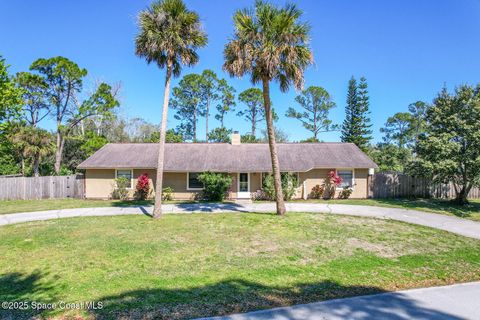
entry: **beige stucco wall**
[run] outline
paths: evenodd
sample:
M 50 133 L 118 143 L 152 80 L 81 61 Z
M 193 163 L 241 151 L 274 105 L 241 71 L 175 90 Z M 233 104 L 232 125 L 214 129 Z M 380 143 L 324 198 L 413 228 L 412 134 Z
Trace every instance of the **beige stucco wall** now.
M 106 199 L 110 198 L 115 186 L 115 169 L 87 169 L 85 182 L 86 192 L 86 198 L 92 198 Z M 163 187 L 167 187 L 168 186 L 174 189 L 173 198 L 180 200 L 189 200 L 194 199 L 199 192 L 187 190 L 187 173 L 177 173 L 165 172 Z M 136 182 L 139 176 L 144 173 L 148 173 L 152 192 L 151 196 L 154 196 L 156 177 L 156 170 L 152 169 L 133 169 L 132 187 L 129 191 L 129 198 L 134 196 Z
M 334 169 L 314 169 L 307 172 L 303 172 L 299 173 L 299 188 L 296 196 L 299 198 L 303 197 L 304 189 L 308 197 L 314 186 L 323 184 L 324 180 L 327 176 L 329 171 Z M 350 198 L 355 198 L 359 199 L 368 197 L 367 189 L 368 173 L 368 169 L 354 169 L 354 182 L 353 191 Z M 336 190 L 335 198 L 337 198 L 341 188 Z M 302 186 L 305 182 L 305 187 Z
M 194 200 L 200 192 L 196 191 L 187 190 L 187 173 L 183 173 L 165 172 L 163 178 L 163 188 L 168 187 L 172 188 L 174 190 L 173 194 L 173 198 L 177 200 Z M 134 177 L 133 186 L 135 186 L 136 181 L 141 174 L 146 173 L 149 175 L 150 183 L 152 191 L 151 197 L 155 196 L 156 170 L 152 169 L 144 170 L 134 169 Z M 133 190 L 129 196 L 134 197 Z
M 88 169 L 85 173 L 85 194 L 86 198 L 109 198 L 114 188 L 115 170 L 109 169 Z
M 87 198 L 100 198 L 109 199 L 114 188 L 115 169 L 87 169 L 86 174 L 85 185 Z M 174 189 L 173 196 L 175 200 L 194 200 L 200 191 L 187 190 L 187 173 L 182 173 L 164 172 L 164 187 L 168 186 Z M 330 169 L 316 169 L 306 172 L 301 172 L 298 174 L 299 180 L 299 184 L 295 198 L 303 198 L 305 193 L 309 195 L 312 189 L 316 185 L 322 185 L 324 180 Z M 354 169 L 354 186 L 351 198 L 367 198 L 367 191 L 368 169 Z M 144 173 L 148 174 L 151 182 L 152 190 L 154 190 L 155 182 L 155 170 L 151 169 L 133 169 L 132 188 L 129 193 L 129 197 L 133 197 L 136 181 L 139 176 Z M 255 192 L 261 188 L 261 173 L 250 173 L 250 192 Z M 230 189 L 230 199 L 236 199 L 238 180 L 238 173 L 231 173 L 232 181 L 232 185 Z M 339 189 L 334 197 L 338 197 Z

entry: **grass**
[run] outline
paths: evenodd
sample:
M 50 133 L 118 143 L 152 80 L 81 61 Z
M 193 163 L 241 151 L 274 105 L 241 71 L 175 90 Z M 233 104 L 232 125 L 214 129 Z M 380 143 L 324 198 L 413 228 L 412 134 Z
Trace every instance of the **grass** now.
M 167 215 L 157 221 L 144 216 L 129 216 L 74 218 L 34 222 L 1 227 L 0 254 L 0 301 L 74 302 L 87 301 L 101 302 L 105 307 L 98 310 L 72 310 L 14 311 L 0 310 L 0 318 L 57 317 L 82 317 L 100 319 L 178 319 L 226 314 L 356 295 L 419 287 L 480 280 L 480 241 L 459 236 L 438 230 L 392 221 L 358 217 L 300 213 L 280 217 L 266 214 L 231 213 L 215 214 Z M 417 306 L 415 316 L 419 316 L 421 306 Z M 382 315 L 380 305 L 377 315 Z
M 449 200 L 435 199 L 356 199 L 338 200 L 334 199 L 327 202 L 324 200 L 305 200 L 308 202 L 314 202 L 338 204 L 365 205 L 385 207 L 403 208 L 407 209 L 458 216 L 459 217 L 470 219 L 476 221 L 480 221 L 480 199 L 472 199 L 468 205 L 462 206 L 456 204 Z
M 141 201 L 129 200 L 125 201 L 117 200 L 100 200 L 78 199 L 44 199 L 42 200 L 8 200 L 0 201 L 0 214 L 6 214 L 22 212 L 27 212 L 51 210 L 80 208 L 99 207 L 122 207 L 136 205 L 149 205 L 154 203 L 151 201 Z M 174 203 L 174 201 L 170 201 L 166 203 Z

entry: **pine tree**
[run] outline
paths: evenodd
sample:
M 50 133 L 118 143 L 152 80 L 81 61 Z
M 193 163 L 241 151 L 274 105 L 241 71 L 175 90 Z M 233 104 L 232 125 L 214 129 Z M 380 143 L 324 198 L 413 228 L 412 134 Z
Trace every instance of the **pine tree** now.
M 352 142 L 353 132 L 353 118 L 354 110 L 358 104 L 357 83 L 354 77 L 352 76 L 348 84 L 347 103 L 345 109 L 346 116 L 342 126 L 342 131 L 341 138 L 342 142 Z
M 365 151 L 372 138 L 371 121 L 369 115 L 370 115 L 369 106 L 370 105 L 368 93 L 368 87 L 367 82 L 365 77 L 361 77 L 360 82 L 358 88 L 358 115 L 357 129 L 358 133 L 354 142 L 358 146 Z
M 346 110 L 346 117 L 342 127 L 342 137 L 341 135 L 342 142 L 349 142 L 354 143 L 361 149 L 365 151 L 366 150 L 371 139 L 371 126 L 369 115 L 369 104 L 368 87 L 365 76 L 360 78 L 360 82 L 357 87 L 357 82 L 353 76 L 349 81 Z

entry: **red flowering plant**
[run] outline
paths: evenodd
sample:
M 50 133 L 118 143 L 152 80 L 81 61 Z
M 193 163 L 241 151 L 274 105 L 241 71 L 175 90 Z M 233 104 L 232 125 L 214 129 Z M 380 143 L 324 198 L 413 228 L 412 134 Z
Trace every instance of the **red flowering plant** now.
M 150 185 L 149 178 L 147 173 L 143 173 L 138 177 L 136 186 L 136 190 L 135 194 L 137 199 L 141 200 L 145 200 L 149 197 L 150 193 Z
M 335 170 L 331 170 L 328 174 L 324 181 L 323 188 L 324 186 L 324 191 L 323 193 L 324 199 L 332 199 L 335 195 L 335 191 L 337 187 L 341 184 L 342 180 L 343 179 L 339 176 L 338 176 Z

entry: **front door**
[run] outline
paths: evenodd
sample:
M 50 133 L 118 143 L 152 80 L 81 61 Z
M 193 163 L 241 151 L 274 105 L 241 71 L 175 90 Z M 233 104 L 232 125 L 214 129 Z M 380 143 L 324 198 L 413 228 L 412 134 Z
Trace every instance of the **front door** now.
M 237 198 L 250 198 L 250 194 L 249 177 L 249 173 L 239 173 L 238 176 L 238 189 Z

